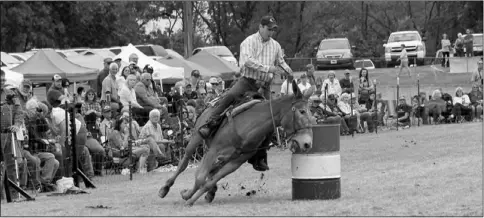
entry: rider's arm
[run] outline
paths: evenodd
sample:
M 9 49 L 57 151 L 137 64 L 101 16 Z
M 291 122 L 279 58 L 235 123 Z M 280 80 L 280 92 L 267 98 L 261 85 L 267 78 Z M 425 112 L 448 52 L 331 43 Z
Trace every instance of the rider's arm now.
M 284 59 L 284 58 L 283 54 L 282 49 L 279 43 L 277 43 L 276 63 L 276 66 L 280 66 L 288 73 L 292 74 L 292 70 L 287 64 Z
M 242 64 L 243 62 L 245 67 L 263 72 L 267 73 L 269 70 L 270 66 L 268 65 L 264 65 L 257 60 L 256 61 L 255 54 L 253 54 L 254 49 L 250 40 L 244 40 L 241 45 L 240 48 L 241 48 L 240 55 L 240 61 Z

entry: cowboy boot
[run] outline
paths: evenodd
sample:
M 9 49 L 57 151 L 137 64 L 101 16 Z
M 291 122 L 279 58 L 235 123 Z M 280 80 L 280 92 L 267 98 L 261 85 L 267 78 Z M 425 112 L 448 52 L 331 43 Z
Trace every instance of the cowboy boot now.
M 252 164 L 254 169 L 258 171 L 265 171 L 269 170 L 269 167 L 267 163 L 267 150 L 265 149 L 261 149 L 263 150 L 259 150 L 256 155 L 255 155 L 253 160 L 248 163 L 250 163 Z
M 200 127 L 198 131 L 202 138 L 207 139 L 212 133 L 215 128 L 217 128 L 217 127 L 219 123 L 220 117 L 210 117 L 206 124 Z

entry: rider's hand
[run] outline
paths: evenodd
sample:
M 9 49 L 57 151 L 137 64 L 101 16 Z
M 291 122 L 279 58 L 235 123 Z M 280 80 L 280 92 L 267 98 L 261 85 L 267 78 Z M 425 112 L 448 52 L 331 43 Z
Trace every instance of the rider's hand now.
M 279 69 L 275 66 L 271 66 L 268 71 L 268 73 L 275 73 L 279 71 Z

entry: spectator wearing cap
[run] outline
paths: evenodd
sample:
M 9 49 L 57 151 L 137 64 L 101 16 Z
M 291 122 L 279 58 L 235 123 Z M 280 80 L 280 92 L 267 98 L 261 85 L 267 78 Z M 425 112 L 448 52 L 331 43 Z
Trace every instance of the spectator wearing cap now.
M 335 80 L 335 71 L 330 71 L 328 75 L 328 78 L 324 80 L 323 85 L 322 84 L 323 89 L 326 87 L 328 87 L 327 95 L 331 95 L 332 94 L 336 96 L 334 97 L 338 97 L 341 96 L 342 90 L 339 82 L 336 78 Z
M 192 86 L 193 85 L 190 84 L 186 85 L 186 86 L 184 94 L 183 92 L 183 97 L 185 101 L 187 101 L 193 99 L 197 99 L 198 97 L 197 93 L 192 91 Z
M 103 116 L 104 118 L 100 125 L 100 129 L 101 135 L 105 137 L 109 136 L 113 129 L 114 125 L 114 121 L 112 118 L 112 112 L 110 106 L 104 106 L 103 111 Z M 102 139 L 101 141 L 103 141 Z
M 122 64 L 121 63 L 122 59 L 121 58 L 117 58 L 115 59 L 114 60 L 114 64 L 115 62 L 118 66 L 118 69 L 120 69 Z
M 97 138 L 99 133 L 99 129 L 96 124 L 96 120 L 97 118 L 102 116 L 102 108 L 100 104 L 97 100 L 97 96 L 94 90 L 95 89 L 90 89 L 86 92 L 85 96 L 84 101 L 82 104 L 81 109 L 81 113 L 84 117 L 86 122 L 86 126 L 87 130 L 91 133 L 94 138 Z
M 301 79 L 301 83 L 299 84 L 298 85 L 299 90 L 303 93 L 310 88 L 311 88 L 311 84 L 308 83 L 308 79 L 306 74 L 302 74 L 300 78 Z
M 47 93 L 47 100 L 50 105 L 52 105 L 54 101 L 58 100 L 59 94 L 58 94 L 54 92 L 58 92 L 61 94 L 59 95 L 64 95 L 64 90 L 62 86 L 62 78 L 60 75 L 56 74 L 53 77 L 53 83 L 49 89 Z
M 102 91 L 101 100 L 106 101 L 107 105 L 111 106 L 111 110 L 115 113 L 112 115 L 116 116 L 119 109 L 120 109 L 121 105 L 119 99 L 119 94 L 118 96 L 119 89 L 118 85 L 116 81 L 116 75 L 118 71 L 118 67 L 116 63 L 111 63 L 109 67 L 109 76 L 106 77 L 102 83 Z
M 406 103 L 406 101 L 405 96 L 400 96 L 399 98 L 398 105 L 396 108 L 397 117 L 397 121 L 394 125 L 402 126 L 405 130 L 405 128 L 409 128 L 410 122 L 410 114 L 412 110 L 412 107 Z
M 342 93 L 354 93 L 354 85 L 351 79 L 351 74 L 349 70 L 345 70 L 345 74 L 344 72 L 345 77 L 339 80 L 340 85 L 342 90 Z
M 281 86 L 281 90 L 280 91 L 281 95 L 291 95 L 293 94 L 292 83 L 293 82 L 289 82 L 295 79 L 293 75 L 288 75 L 286 79 L 284 81 Z
M 473 72 L 471 79 L 471 83 L 475 83 L 476 84 L 482 89 L 483 85 L 484 74 L 483 69 L 483 58 L 481 58 L 479 59 L 477 64 L 478 66 L 477 70 Z
M 136 98 L 140 106 L 141 106 L 146 109 L 151 111 L 153 109 L 161 109 L 161 105 L 158 98 L 157 97 L 152 89 L 150 89 L 151 81 L 152 76 L 148 73 L 143 73 L 141 76 L 141 81 L 136 84 L 134 89 L 135 89 Z
M 112 58 L 105 58 L 104 61 L 104 67 L 97 77 L 97 85 L 95 88 L 96 91 L 97 89 L 97 95 L 99 96 L 103 95 L 101 93 L 103 85 L 104 84 L 102 84 L 104 80 L 110 73 L 110 66 L 113 61 L 112 62 Z M 118 70 L 120 66 L 121 65 L 118 65 Z

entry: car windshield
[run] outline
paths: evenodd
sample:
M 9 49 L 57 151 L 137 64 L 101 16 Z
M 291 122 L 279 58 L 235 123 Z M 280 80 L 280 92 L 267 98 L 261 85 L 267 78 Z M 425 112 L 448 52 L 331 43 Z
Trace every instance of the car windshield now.
M 153 49 L 149 46 L 136 46 L 137 49 L 141 51 L 141 52 L 147 56 L 158 56 L 154 53 Z
M 481 34 L 479 35 L 473 35 L 473 44 L 476 45 L 483 45 L 483 35 Z
M 371 61 L 370 61 L 364 60 L 366 61 L 357 61 L 354 63 L 354 67 L 357 68 L 363 68 L 363 67 L 365 68 L 374 67 L 374 66 Z
M 319 50 L 323 50 L 338 49 L 348 49 L 350 48 L 348 42 L 345 40 L 330 40 L 326 41 L 322 41 L 319 47 Z
M 399 34 L 394 34 L 389 37 L 388 43 L 395 42 L 413 41 L 418 40 L 419 38 L 418 34 L 414 33 L 403 33 Z
M 230 50 L 226 47 L 224 46 L 220 46 L 222 47 L 211 47 L 203 49 L 210 53 L 221 57 L 229 57 L 233 56 L 233 55 Z

